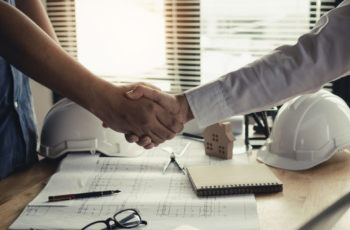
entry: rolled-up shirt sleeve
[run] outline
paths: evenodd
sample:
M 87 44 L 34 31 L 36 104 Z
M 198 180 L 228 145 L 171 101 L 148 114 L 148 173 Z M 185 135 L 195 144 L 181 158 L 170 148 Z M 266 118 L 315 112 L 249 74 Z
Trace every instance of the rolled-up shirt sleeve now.
M 185 93 L 193 114 L 199 126 L 204 127 L 208 125 L 224 119 L 230 116 L 258 111 L 281 104 L 295 96 L 316 91 L 326 83 L 346 75 L 350 73 L 350 0 L 345 0 L 336 8 L 323 15 L 310 32 L 305 34 L 300 37 L 295 45 L 286 45 L 279 47 L 269 54 L 233 72 L 229 73 L 210 83 L 191 89 Z

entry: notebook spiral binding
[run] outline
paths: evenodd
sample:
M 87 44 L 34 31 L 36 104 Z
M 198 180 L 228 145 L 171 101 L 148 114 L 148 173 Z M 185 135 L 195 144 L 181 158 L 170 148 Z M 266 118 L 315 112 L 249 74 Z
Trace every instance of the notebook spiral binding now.
M 238 194 L 247 194 L 251 193 L 256 194 L 262 194 L 269 193 L 280 192 L 284 189 L 283 188 L 282 184 L 274 183 L 266 183 L 262 184 L 239 184 L 235 185 L 217 186 L 207 186 L 201 187 L 197 191 L 197 195 L 200 196 L 225 195 Z

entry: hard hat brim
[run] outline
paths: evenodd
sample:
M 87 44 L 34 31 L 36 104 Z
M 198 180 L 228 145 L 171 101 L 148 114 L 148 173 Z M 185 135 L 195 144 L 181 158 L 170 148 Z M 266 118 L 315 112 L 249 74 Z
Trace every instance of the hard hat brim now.
M 299 161 L 274 154 L 269 151 L 268 144 L 266 144 L 260 148 L 257 153 L 257 159 L 262 162 L 270 166 L 271 166 L 282 169 L 296 171 L 309 169 L 329 159 L 325 159 L 321 161 Z

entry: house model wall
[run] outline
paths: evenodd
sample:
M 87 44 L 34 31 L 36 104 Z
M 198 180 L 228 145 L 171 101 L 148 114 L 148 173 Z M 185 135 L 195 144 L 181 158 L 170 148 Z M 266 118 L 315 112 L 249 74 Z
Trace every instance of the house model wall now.
M 207 155 L 221 158 L 226 159 L 231 159 L 232 157 L 233 143 L 235 139 L 234 135 L 232 133 L 231 125 L 228 121 L 223 123 L 217 123 L 213 125 L 209 126 L 204 130 L 203 135 L 204 139 L 205 151 Z

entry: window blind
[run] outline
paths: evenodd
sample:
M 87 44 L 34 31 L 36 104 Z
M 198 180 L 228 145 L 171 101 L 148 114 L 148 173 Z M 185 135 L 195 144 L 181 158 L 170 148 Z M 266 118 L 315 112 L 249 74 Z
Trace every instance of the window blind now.
M 295 43 L 300 35 L 309 31 L 321 15 L 328 10 L 332 8 L 334 1 L 281 0 L 249 1 L 249 4 L 245 4 L 238 0 L 221 0 L 217 1 L 201 0 L 201 81 L 204 83 L 215 79 L 220 76 L 243 66 L 270 52 L 277 47 L 286 44 L 291 45 Z
M 77 58 L 77 44 L 76 31 L 75 8 L 75 0 L 46 0 L 46 6 L 47 12 L 55 31 L 60 44 L 72 57 Z
M 336 4 L 336 0 L 311 0 L 310 3 L 310 27 L 308 28 L 312 29 L 315 24 L 320 17 L 325 13 L 330 10 L 334 8 Z
M 200 0 L 165 0 L 165 22 L 166 30 L 165 34 L 166 38 L 166 72 L 171 82 L 171 91 L 177 92 L 189 89 L 200 84 L 201 70 L 201 57 L 200 36 L 201 32 L 200 27 Z
M 160 9 L 154 6 L 160 2 L 163 6 L 162 18 L 164 25 L 164 34 L 158 36 L 164 36 L 164 53 L 164 63 L 138 74 L 97 74 L 105 79 L 118 83 L 126 83 L 140 81 L 144 81 L 155 84 L 172 93 L 183 91 L 217 78 L 221 75 L 234 70 L 270 52 L 279 45 L 295 43 L 298 37 L 312 28 L 320 16 L 335 6 L 335 0 L 254 0 L 247 2 L 236 0 L 131 0 L 127 3 L 138 4 L 148 12 L 157 13 Z M 77 57 L 76 8 L 92 1 L 81 1 L 81 4 L 77 4 L 76 0 L 47 0 L 47 10 L 61 44 L 72 56 Z M 106 12 L 97 10 L 93 12 L 95 19 Z M 134 46 L 132 42 L 124 44 Z M 139 34 L 141 38 L 147 34 Z M 80 39 L 88 40 L 88 36 Z M 96 4 L 104 4 L 106 1 Z M 104 52 L 114 52 L 108 50 Z M 140 53 L 139 55 L 149 55 Z

